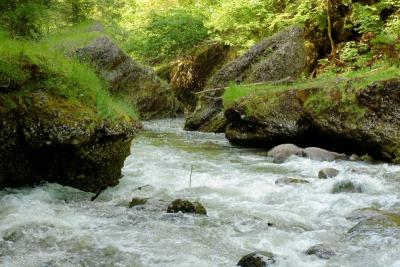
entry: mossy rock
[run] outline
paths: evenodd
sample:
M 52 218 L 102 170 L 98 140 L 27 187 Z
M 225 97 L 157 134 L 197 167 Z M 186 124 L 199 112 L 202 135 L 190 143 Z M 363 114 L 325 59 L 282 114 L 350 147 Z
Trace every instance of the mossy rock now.
M 168 206 L 167 211 L 169 213 L 176 213 L 180 212 L 185 213 L 191 213 L 203 215 L 207 215 L 207 211 L 206 210 L 202 204 L 198 202 L 191 202 L 186 200 L 178 199 L 174 201 Z
M 275 255 L 269 252 L 263 251 L 257 251 L 259 252 L 254 252 L 244 256 L 241 258 L 237 265 L 241 267 L 267 267 L 271 266 L 276 262 Z
M 53 182 L 91 192 L 97 192 L 109 186 L 115 186 L 121 177 L 121 171 L 125 159 L 130 153 L 131 142 L 140 127 L 140 123 L 129 108 L 122 108 L 123 102 L 119 102 L 112 98 L 92 70 L 74 60 L 65 58 L 50 51 L 43 53 L 43 49 L 32 42 L 27 50 L 26 44 L 13 40 L 4 40 L 0 44 L 0 59 L 24 74 L 16 77 L 14 72 L 8 72 L 0 66 L 0 76 L 14 82 L 7 83 L 4 91 L 0 91 L 0 188 L 35 185 L 44 181 Z
M 198 95 L 195 109 L 187 118 L 185 129 L 190 130 L 201 130 L 209 127 L 203 127 L 203 124 L 208 124 L 223 112 L 223 107 L 221 99 L 227 86 L 232 82 L 243 84 L 255 83 L 269 81 L 275 81 L 283 79 L 289 79 L 294 80 L 298 78 L 305 69 L 306 61 L 306 54 L 304 44 L 303 28 L 292 26 L 275 35 L 265 39 L 252 47 L 245 53 L 241 56 L 226 64 L 215 73 L 207 82 L 205 92 Z
M 391 72 L 374 77 L 364 76 L 352 79 L 336 80 L 338 86 L 332 86 L 331 79 L 312 81 L 289 85 L 281 85 L 273 86 L 265 85 L 265 89 L 259 88 L 229 103 L 225 108 L 225 115 L 227 122 L 226 136 L 231 143 L 238 145 L 260 147 L 268 149 L 281 144 L 290 143 L 303 147 L 319 147 L 348 154 L 368 154 L 375 159 L 396 162 L 399 154 L 400 145 L 400 81 L 397 77 L 386 80 L 379 80 L 380 76 L 388 76 L 399 75 Z
M 380 210 L 372 208 L 367 208 L 358 210 L 351 215 L 348 219 L 356 220 L 360 221 L 347 232 L 352 235 L 359 235 L 365 233 L 375 232 L 379 232 L 384 233 L 387 229 L 391 228 L 393 229 L 400 230 L 400 211 L 390 211 Z
M 136 106 L 140 114 L 142 119 L 149 119 L 171 117 L 176 116 L 180 108 L 171 89 L 168 84 L 160 79 L 151 68 L 139 64 L 122 51 L 109 37 L 103 35 L 93 39 L 88 45 L 76 49 L 76 54 L 82 61 L 89 62 L 94 66 L 98 73 L 109 85 L 110 91 L 115 95 L 128 100 Z
M 148 200 L 147 198 L 141 198 L 133 197 L 129 205 L 129 208 L 131 208 L 135 206 L 140 206 L 146 204 Z

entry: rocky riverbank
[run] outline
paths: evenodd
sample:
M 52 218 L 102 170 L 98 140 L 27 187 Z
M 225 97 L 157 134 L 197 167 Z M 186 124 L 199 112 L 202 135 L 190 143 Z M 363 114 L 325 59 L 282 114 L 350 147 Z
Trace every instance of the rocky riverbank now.
M 292 143 L 303 147 L 316 146 L 339 152 L 350 154 L 355 153 L 359 155 L 367 154 L 377 159 L 395 162 L 400 161 L 400 111 L 398 107 L 400 103 L 400 80 L 395 78 L 381 81 L 369 82 L 363 78 L 340 81 L 325 81 L 328 83 L 312 84 L 307 86 L 301 85 L 291 85 L 258 91 L 243 97 L 227 105 L 225 113 L 228 123 L 226 131 L 226 136 L 231 143 L 238 145 L 261 147 L 268 149 L 283 143 Z

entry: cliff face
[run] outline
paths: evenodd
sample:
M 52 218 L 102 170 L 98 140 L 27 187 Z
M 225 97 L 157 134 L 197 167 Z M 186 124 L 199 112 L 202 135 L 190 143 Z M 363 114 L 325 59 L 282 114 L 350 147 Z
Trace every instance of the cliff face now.
M 232 144 L 270 148 L 283 143 L 292 143 L 302 146 L 318 146 L 341 152 L 363 154 L 367 153 L 375 158 L 390 161 L 398 162 L 400 158 L 400 90 L 400 79 L 391 79 L 383 81 L 374 82 L 361 88 L 348 87 L 343 89 L 333 87 L 329 89 L 316 87 L 302 89 L 290 88 L 283 90 L 266 92 L 240 99 L 228 107 L 225 113 L 228 123 L 226 136 Z

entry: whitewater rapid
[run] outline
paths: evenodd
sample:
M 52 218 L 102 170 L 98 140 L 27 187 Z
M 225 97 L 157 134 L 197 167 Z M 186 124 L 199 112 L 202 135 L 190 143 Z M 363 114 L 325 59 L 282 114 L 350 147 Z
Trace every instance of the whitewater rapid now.
M 332 162 L 321 162 L 295 157 L 282 164 L 274 164 L 265 151 L 232 147 L 221 134 L 200 133 L 182 131 L 183 119 L 145 122 L 145 131 L 132 143 L 131 156 L 127 158 L 119 185 L 104 192 L 94 201 L 89 201 L 93 194 L 54 184 L 45 184 L 32 188 L 0 190 L 0 266 L 18 267 L 23 266 L 172 266 L 206 267 L 211 266 L 235 266 L 241 257 L 256 250 L 269 251 L 278 256 L 276 266 L 300 267 L 305 266 L 400 267 L 400 231 L 382 232 L 368 232 L 362 235 L 352 236 L 346 232 L 357 223 L 345 218 L 354 211 L 363 208 L 374 208 L 388 210 L 400 209 L 400 166 L 396 165 L 344 161 Z M 199 201 L 206 207 L 209 216 L 201 216 L 166 213 L 165 205 L 177 198 Z M 311 246 L 322 243 L 336 250 L 336 255 L 328 260 L 306 255 L 304 251 Z M 331 193 L 334 184 L 342 180 L 350 180 L 362 185 L 363 193 Z M 332 167 L 341 171 L 337 177 L 324 180 L 317 178 L 318 171 L 326 167 Z M 306 179 L 310 184 L 277 185 L 274 181 L 286 177 Z M 133 196 L 150 198 L 148 206 L 127 208 Z M 191 187 L 189 180 L 191 167 L 193 169 Z M 144 185 L 150 185 L 140 190 L 136 189 Z

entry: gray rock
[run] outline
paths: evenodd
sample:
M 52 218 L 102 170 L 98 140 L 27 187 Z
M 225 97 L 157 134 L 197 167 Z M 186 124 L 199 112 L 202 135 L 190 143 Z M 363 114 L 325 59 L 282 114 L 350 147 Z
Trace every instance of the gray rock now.
M 336 177 L 339 173 L 339 171 L 333 168 L 325 168 L 321 170 L 320 170 L 318 174 L 318 178 L 323 179 L 331 178 Z
M 387 231 L 389 228 L 396 231 L 400 234 L 400 211 L 386 211 L 369 208 L 365 209 L 361 209 L 354 212 L 346 218 L 353 221 L 359 220 L 359 222 L 351 228 L 348 232 L 352 238 L 353 236 L 363 235 L 366 233 L 372 233 L 370 232 L 379 233 L 385 235 L 391 235 L 395 234 L 391 231 Z
M 305 252 L 305 254 L 310 255 L 314 255 L 322 259 L 328 259 L 331 257 L 336 255 L 335 251 L 334 251 L 331 249 L 326 247 L 322 244 L 318 244 L 308 248 Z
M 341 181 L 336 183 L 335 182 L 332 192 L 333 194 L 340 193 L 362 193 L 363 191 L 363 190 L 362 186 L 353 182 L 349 181 Z
M 133 197 L 129 205 L 129 208 L 131 208 L 135 206 L 140 206 L 146 204 L 148 200 L 147 198 L 141 198 Z
M 91 40 L 89 44 L 85 44 L 77 48 L 73 54 L 77 56 L 80 60 L 91 63 L 95 68 L 98 74 L 108 83 L 110 92 L 123 98 L 135 105 L 143 119 L 171 117 L 175 115 L 180 107 L 173 94 L 172 90 L 164 83 L 160 79 L 151 68 L 139 64 L 126 54 L 110 38 L 105 35 L 101 35 Z
M 303 179 L 299 179 L 286 177 L 284 178 L 280 178 L 275 181 L 275 184 L 306 184 L 310 183 L 308 181 Z
M 260 252 L 254 252 L 247 255 L 241 258 L 237 265 L 243 267 L 267 267 L 271 266 L 276 262 L 275 257 L 272 253 L 263 251 L 258 251 Z
M 287 160 L 290 156 L 294 155 L 299 156 L 303 156 L 303 149 L 293 144 L 282 144 L 275 147 L 269 151 L 267 155 L 274 158 L 273 161 L 275 163 L 281 163 Z
M 303 29 L 296 26 L 292 26 L 277 34 L 263 40 L 249 49 L 246 53 L 225 65 L 210 78 L 205 88 L 212 89 L 220 88 L 216 91 L 211 90 L 206 94 L 201 94 L 197 100 L 196 109 L 186 118 L 185 127 L 186 130 L 201 130 L 206 129 L 210 132 L 213 128 L 214 123 L 209 123 L 223 112 L 223 104 L 220 98 L 231 81 L 236 81 L 239 83 L 251 83 L 282 80 L 288 81 L 297 79 L 305 69 L 307 61 L 304 43 L 304 33 Z M 206 127 L 202 126 L 205 124 L 209 125 Z M 216 128 L 218 131 L 222 128 Z
M 328 161 L 343 160 L 347 159 L 347 156 L 345 154 L 341 154 L 334 152 L 315 147 L 309 147 L 304 149 L 304 153 L 306 157 L 313 160 L 322 161 Z

